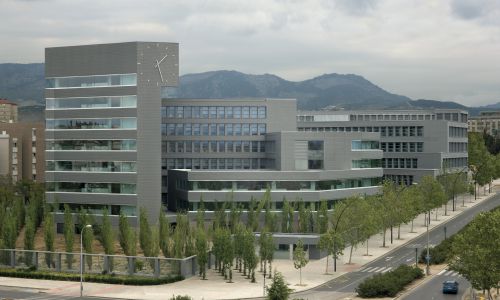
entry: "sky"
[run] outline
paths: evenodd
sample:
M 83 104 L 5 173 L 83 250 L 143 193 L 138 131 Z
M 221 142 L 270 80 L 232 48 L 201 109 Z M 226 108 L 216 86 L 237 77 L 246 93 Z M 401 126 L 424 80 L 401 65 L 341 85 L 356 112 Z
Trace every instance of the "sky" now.
M 416 99 L 429 99 L 453 101 L 470 106 L 478 106 L 500 102 L 500 0 L 226 0 L 9 0 L 0 0 L 0 63 L 21 63 L 44 62 L 44 47 L 131 41 L 153 41 L 176 42 L 180 44 L 180 70 L 182 74 L 219 70 L 233 70 L 253 74 L 271 73 L 292 81 L 299 81 L 329 73 L 358 74 L 390 92 Z

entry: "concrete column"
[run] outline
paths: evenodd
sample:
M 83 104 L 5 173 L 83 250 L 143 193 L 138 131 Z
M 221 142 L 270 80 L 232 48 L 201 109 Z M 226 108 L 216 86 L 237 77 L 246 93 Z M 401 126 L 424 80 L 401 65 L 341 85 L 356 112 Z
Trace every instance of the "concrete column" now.
M 158 258 L 155 258 L 154 269 L 154 276 L 155 278 L 159 278 L 160 274 L 160 262 Z
M 56 266 L 56 271 L 59 272 L 61 271 L 62 261 L 62 255 L 61 253 L 57 253 L 56 256 L 56 263 L 55 268 Z
M 134 274 L 135 264 L 135 259 L 131 257 L 127 257 L 128 263 L 128 273 L 129 275 L 133 275 Z
M 15 268 L 16 263 L 15 258 L 15 250 L 10 250 L 10 264 L 12 268 Z
M 39 258 L 38 253 L 37 251 L 35 252 L 34 253 L 34 264 L 35 270 L 38 270 L 38 256 Z
M 294 244 L 290 244 L 289 247 L 289 259 L 293 260 L 293 250 Z
M 103 258 L 103 269 L 106 273 L 110 273 L 110 267 L 109 260 L 109 256 L 105 255 Z

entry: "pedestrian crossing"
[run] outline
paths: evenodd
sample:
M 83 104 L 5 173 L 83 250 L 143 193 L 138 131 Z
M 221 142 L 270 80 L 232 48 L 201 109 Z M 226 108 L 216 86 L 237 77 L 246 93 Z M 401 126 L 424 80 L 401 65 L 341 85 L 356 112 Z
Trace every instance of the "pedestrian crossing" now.
M 367 267 L 369 268 L 364 268 L 360 270 L 359 271 L 359 272 L 370 273 L 385 273 L 392 270 L 394 268 L 390 267 Z
M 457 277 L 461 275 L 457 272 L 451 270 L 445 269 L 441 271 L 437 274 L 437 275 L 453 277 Z

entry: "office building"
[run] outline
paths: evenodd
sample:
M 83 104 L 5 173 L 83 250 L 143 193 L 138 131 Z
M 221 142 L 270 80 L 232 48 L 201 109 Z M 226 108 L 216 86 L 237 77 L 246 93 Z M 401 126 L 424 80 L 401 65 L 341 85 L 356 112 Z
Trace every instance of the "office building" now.
M 139 208 L 145 208 L 150 218 L 157 218 L 161 204 L 161 89 L 166 86 L 176 86 L 178 81 L 178 43 L 137 42 L 123 43 L 47 48 L 45 52 L 46 100 L 46 137 L 47 141 L 46 158 L 48 168 L 46 172 L 47 192 L 47 201 L 70 205 L 74 210 L 83 207 L 99 214 L 106 206 L 113 216 L 122 213 L 136 217 Z
M 317 208 L 320 200 L 327 200 L 330 208 L 336 200 L 359 194 L 373 194 L 378 192 L 382 174 L 381 164 L 382 152 L 379 148 L 379 134 L 364 132 L 348 133 L 319 132 L 313 133 L 297 132 L 296 101 L 288 99 L 163 99 L 163 181 L 163 192 L 168 191 L 168 208 L 172 210 L 196 210 L 202 198 L 207 209 L 212 210 L 215 202 L 222 202 L 230 199 L 246 209 L 252 198 L 260 199 L 268 188 L 271 194 L 272 207 L 280 209 L 284 198 L 293 201 L 302 201 Z
M 347 133 L 360 132 L 375 132 L 380 134 L 380 144 L 383 154 L 382 166 L 384 170 L 384 177 L 399 183 L 408 185 L 419 181 L 422 176 L 429 175 L 436 176 L 441 173 L 444 167 L 452 171 L 460 171 L 467 168 L 468 146 L 467 130 L 468 112 L 463 110 L 449 109 L 437 109 L 433 110 L 407 110 L 327 111 L 299 111 L 297 118 L 299 131 L 308 133 L 323 132 L 343 132 Z
M 0 99 L 0 123 L 18 122 L 18 108 L 17 104 L 11 102 L 6 99 Z
M 44 144 L 44 127 L 42 123 L 0 123 L 0 175 L 11 177 L 12 181 L 16 182 L 20 180 L 32 180 L 38 182 L 44 182 L 45 161 Z

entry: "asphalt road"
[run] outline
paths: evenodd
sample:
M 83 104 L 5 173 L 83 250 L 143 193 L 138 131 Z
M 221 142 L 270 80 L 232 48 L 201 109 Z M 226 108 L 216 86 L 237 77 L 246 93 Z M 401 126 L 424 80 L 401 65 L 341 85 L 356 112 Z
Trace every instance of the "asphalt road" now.
M 23 300 L 60 300 L 73 299 L 96 300 L 110 300 L 110 298 L 88 297 L 77 297 L 65 295 L 58 295 L 50 294 L 42 292 L 37 289 L 19 288 L 0 286 L 0 300 L 22 299 Z M 113 300 L 121 300 L 119 299 L 115 298 Z M 120 299 L 125 300 L 127 299 Z
M 466 291 L 470 286 L 469 282 L 455 272 L 448 270 L 443 270 L 431 280 L 420 286 L 416 288 L 408 295 L 407 295 L 401 299 L 408 300 L 420 300 L 424 299 L 433 300 L 449 300 L 462 299 L 462 297 Z M 442 294 L 442 283 L 446 280 L 456 280 L 459 284 L 458 294 Z
M 314 294 L 328 296 L 329 299 L 339 299 L 352 294 L 360 283 L 365 279 L 372 276 L 377 273 L 383 273 L 391 270 L 402 264 L 408 264 L 410 265 L 415 263 L 415 248 L 418 248 L 418 253 L 427 245 L 427 235 L 423 234 L 404 245 L 365 265 L 360 270 L 348 273 L 332 280 L 324 284 L 304 292 L 294 293 L 292 297 L 297 298 L 313 298 Z M 500 193 L 496 195 L 469 209 L 453 219 L 434 228 L 429 233 L 429 241 L 430 245 L 435 245 L 440 243 L 444 238 L 444 228 L 446 227 L 447 237 L 457 232 L 472 220 L 474 216 L 483 211 L 488 211 L 500 205 Z M 439 276 L 428 283 L 431 285 L 428 289 L 417 289 L 422 293 L 419 297 L 407 299 L 431 299 L 435 291 L 441 292 L 441 285 L 443 280 Z M 460 286 L 462 293 L 468 287 L 465 283 Z M 457 207 L 462 204 L 460 200 L 456 202 Z M 455 299 L 453 298 L 435 298 L 438 299 Z M 435 217 L 431 216 L 431 224 Z M 408 297 L 413 297 L 413 293 L 407 296 Z M 415 226 L 422 226 L 422 224 L 415 224 Z

